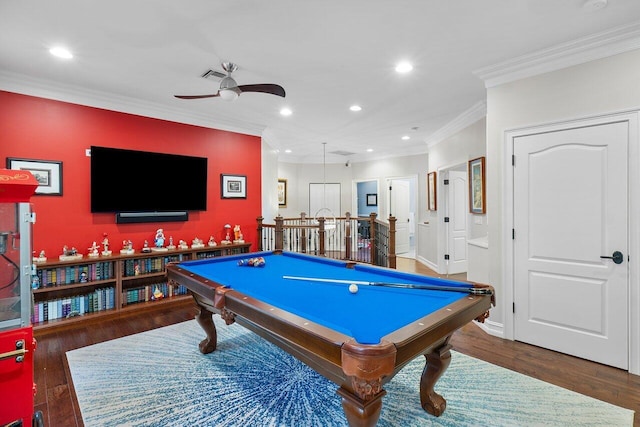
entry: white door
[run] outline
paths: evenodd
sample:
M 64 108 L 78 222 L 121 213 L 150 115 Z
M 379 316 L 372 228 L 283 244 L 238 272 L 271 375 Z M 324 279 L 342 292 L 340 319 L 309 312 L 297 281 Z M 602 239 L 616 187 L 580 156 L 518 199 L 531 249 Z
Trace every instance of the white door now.
M 410 229 L 409 225 L 410 221 L 410 217 L 409 182 L 402 180 L 391 180 L 390 185 L 390 214 L 396 218 L 396 254 L 408 253 L 410 249 Z
M 514 160 L 514 334 L 514 339 L 624 369 L 628 367 L 628 204 L 627 194 L 628 178 L 627 161 L 629 128 L 626 122 L 616 122 L 517 137 L 513 139 Z M 617 251 L 621 253 L 620 264 L 601 256 L 611 256 Z
M 446 224 L 448 245 L 447 252 L 449 256 L 447 274 L 454 274 L 461 273 L 467 271 L 467 239 L 468 199 L 467 176 L 466 172 L 450 170 L 448 173 L 449 184 L 446 186 L 447 190 L 447 216 L 449 220 Z

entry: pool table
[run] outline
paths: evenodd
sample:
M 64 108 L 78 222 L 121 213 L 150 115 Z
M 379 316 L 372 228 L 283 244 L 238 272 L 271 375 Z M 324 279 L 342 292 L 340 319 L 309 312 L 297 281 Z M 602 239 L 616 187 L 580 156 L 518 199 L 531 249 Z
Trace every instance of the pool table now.
M 424 354 L 427 362 L 420 381 L 421 406 L 428 412 L 440 416 L 446 408 L 446 400 L 434 391 L 434 385 L 450 363 L 450 337 L 458 329 L 472 320 L 485 321 L 494 297 L 492 286 L 447 280 L 402 272 L 391 269 L 303 254 L 277 251 L 261 252 L 175 263 L 167 265 L 168 279 L 189 289 L 200 309 L 196 318 L 207 335 L 198 347 L 203 354 L 216 350 L 217 336 L 212 314 L 217 313 L 229 324 L 237 322 L 277 345 L 337 384 L 346 418 L 350 426 L 374 426 L 378 421 L 385 392 L 382 386 L 414 358 Z M 263 266 L 249 266 L 247 260 L 263 257 Z

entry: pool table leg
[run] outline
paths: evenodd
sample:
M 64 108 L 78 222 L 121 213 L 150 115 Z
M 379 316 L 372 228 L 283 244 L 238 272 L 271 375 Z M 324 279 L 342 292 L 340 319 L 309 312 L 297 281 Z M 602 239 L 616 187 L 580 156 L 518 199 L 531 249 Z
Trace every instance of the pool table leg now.
M 446 370 L 450 363 L 451 359 L 450 349 L 453 347 L 449 344 L 450 336 L 445 339 L 444 344 L 436 348 L 425 356 L 426 360 L 426 365 L 423 371 L 420 383 L 420 395 L 422 408 L 429 413 L 435 416 L 440 416 L 446 410 L 446 400 L 439 394 L 434 391 L 434 386 L 438 380 Z
M 198 314 L 196 315 L 196 319 L 199 324 L 206 333 L 207 337 L 199 343 L 199 349 L 201 353 L 206 354 L 213 352 L 217 346 L 217 331 L 212 317 L 213 313 L 200 305 Z
M 348 391 L 341 387 L 336 391 L 342 398 L 342 406 L 348 423 L 350 427 L 375 427 L 379 418 L 382 406 L 382 398 L 387 392 L 383 390 L 370 400 L 363 401 Z

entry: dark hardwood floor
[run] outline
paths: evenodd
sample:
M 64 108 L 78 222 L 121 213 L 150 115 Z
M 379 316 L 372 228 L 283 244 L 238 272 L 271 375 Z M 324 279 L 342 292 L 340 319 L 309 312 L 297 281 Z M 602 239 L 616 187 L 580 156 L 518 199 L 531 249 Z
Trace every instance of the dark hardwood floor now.
M 624 371 L 518 342 L 509 341 L 490 336 L 473 324 L 468 324 L 454 334 L 452 340 L 453 348 L 457 351 L 559 386 L 623 407 L 636 411 L 634 426 L 640 427 L 640 376 L 632 375 Z M 35 410 L 42 411 L 46 426 L 57 427 L 83 426 L 68 373 L 65 353 L 70 350 L 160 327 L 192 319 L 197 311 L 195 305 L 191 302 L 174 307 L 168 307 L 125 317 L 109 319 L 99 323 L 79 326 L 64 331 L 45 334 L 36 334 L 38 345 L 35 355 L 35 380 L 38 388 Z M 412 260 L 398 258 L 398 269 L 430 275 L 435 275 L 432 271 Z M 464 275 L 451 278 L 464 279 Z M 487 390 L 488 397 L 492 390 Z

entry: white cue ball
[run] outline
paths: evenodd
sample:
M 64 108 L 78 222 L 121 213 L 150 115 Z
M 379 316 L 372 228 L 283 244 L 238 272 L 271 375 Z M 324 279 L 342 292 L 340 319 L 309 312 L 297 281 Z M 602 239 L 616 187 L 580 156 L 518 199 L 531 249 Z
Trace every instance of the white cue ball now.
M 348 291 L 354 294 L 358 292 L 358 286 L 355 284 L 350 284 L 348 289 L 350 290 Z

